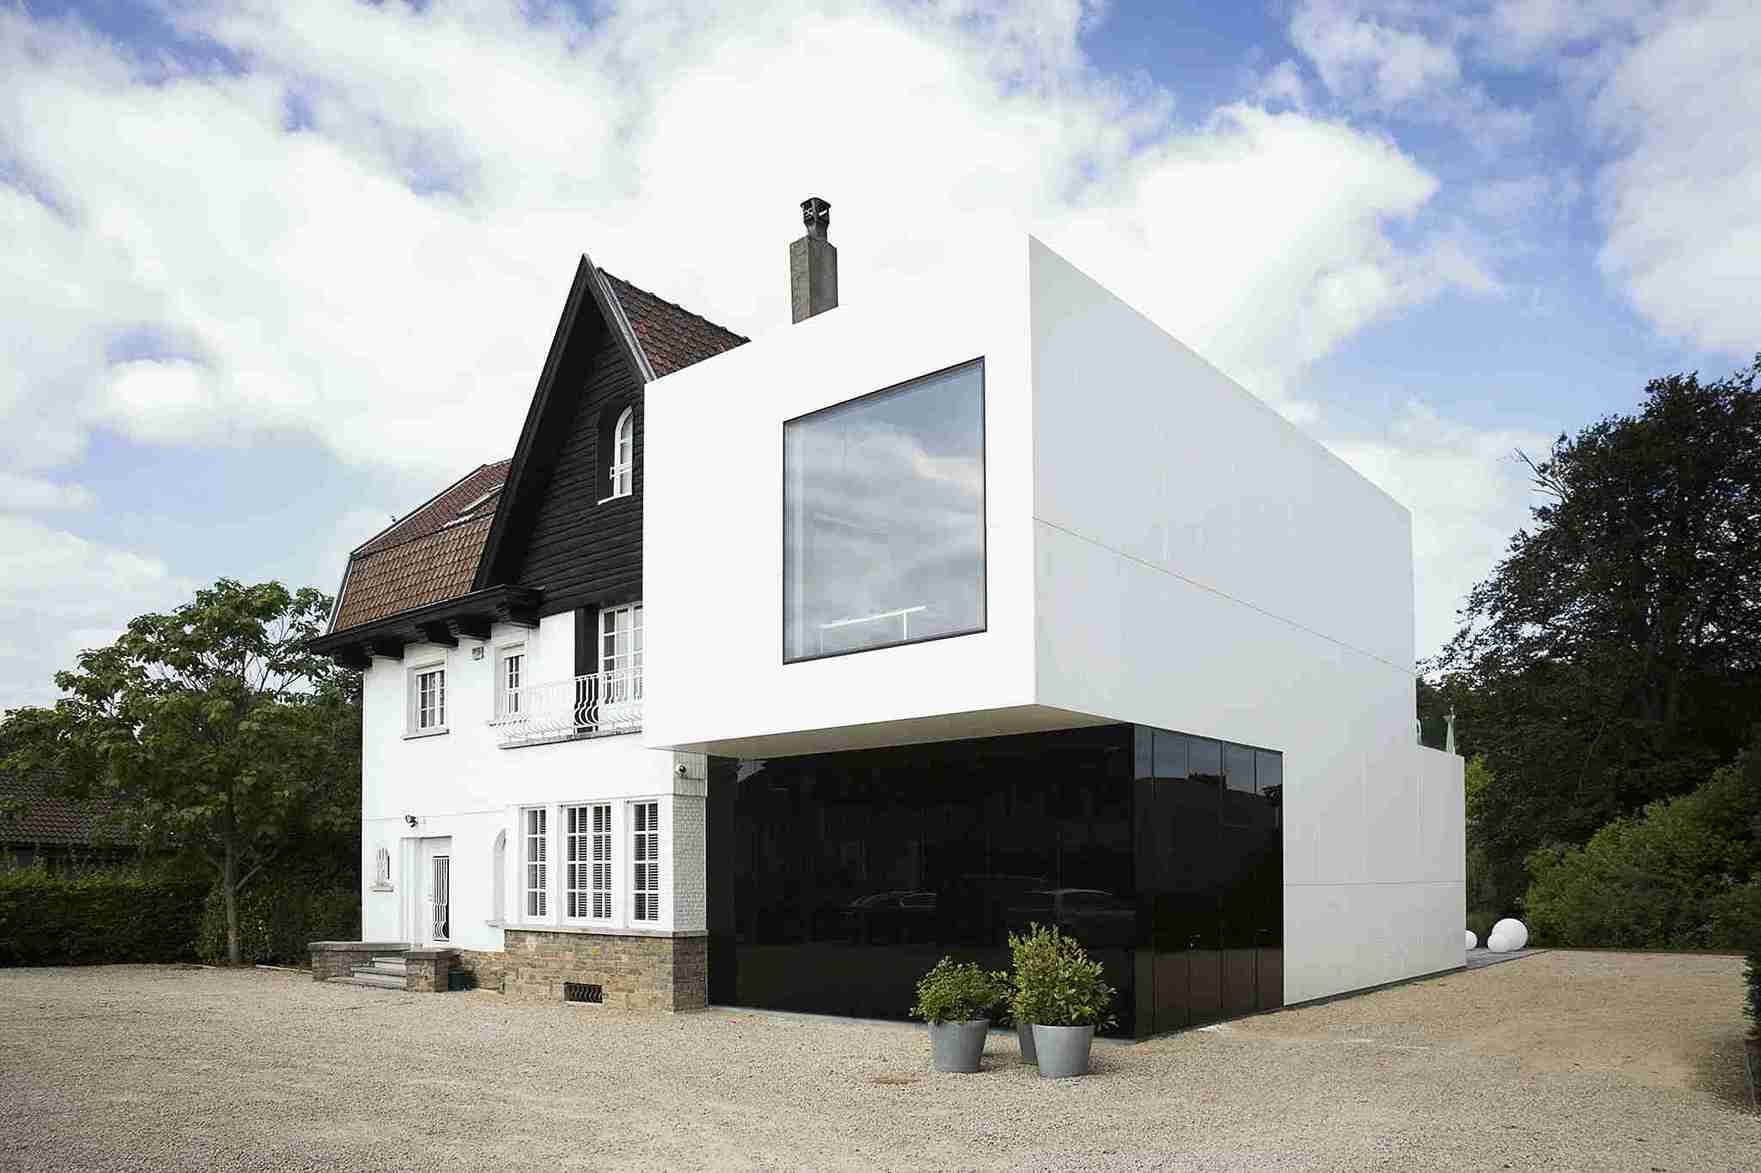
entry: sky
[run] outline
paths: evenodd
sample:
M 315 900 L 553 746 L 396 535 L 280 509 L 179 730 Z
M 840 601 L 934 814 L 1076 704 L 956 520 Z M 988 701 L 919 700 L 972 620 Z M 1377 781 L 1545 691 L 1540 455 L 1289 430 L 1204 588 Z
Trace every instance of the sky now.
M 784 256 L 806 194 L 830 199 L 846 303 L 866 285 L 927 270 L 972 227 L 1030 230 L 1300 425 L 1412 509 L 1420 657 L 1447 640 L 1466 590 L 1491 570 L 1532 501 L 1516 452 L 1543 453 L 1553 437 L 1638 404 L 1647 379 L 1680 370 L 1721 377 L 1761 352 L 1754 282 L 1761 257 L 1761 11 L 1749 0 L 1463 0 L 1285 0 L 1231 5 L 1081 0 L 768 0 L 763 5 L 675 2 L 117 4 L 0 0 L 0 708 L 52 700 L 54 674 L 143 611 L 169 609 L 220 576 L 336 588 L 347 550 L 476 464 L 510 455 L 579 255 L 747 335 L 788 322 Z

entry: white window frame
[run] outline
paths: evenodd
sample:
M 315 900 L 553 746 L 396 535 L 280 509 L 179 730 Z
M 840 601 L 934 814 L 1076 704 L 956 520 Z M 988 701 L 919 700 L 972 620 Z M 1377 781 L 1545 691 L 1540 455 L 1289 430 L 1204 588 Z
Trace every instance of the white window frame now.
M 447 663 L 445 658 L 410 666 L 407 671 L 406 737 L 425 737 L 447 733 L 446 688 Z M 422 683 L 425 677 L 438 674 L 434 710 L 435 722 L 423 725 Z
M 565 920 L 585 923 L 608 924 L 614 920 L 616 910 L 613 872 L 615 853 L 614 805 L 609 802 L 563 804 L 561 828 L 564 835 L 566 869 L 562 915 Z
M 634 445 L 634 409 L 631 405 L 620 414 L 613 429 L 611 458 L 608 464 L 609 493 L 605 501 L 633 495 Z
M 599 638 L 598 661 L 602 681 L 601 704 L 640 702 L 643 695 L 643 603 L 639 600 L 632 603 L 601 609 L 599 613 Z M 619 617 L 625 617 L 629 623 L 620 629 L 618 622 Z
M 657 798 L 629 800 L 625 805 L 629 864 L 629 921 L 632 926 L 659 928 L 663 921 L 663 891 L 661 860 L 664 852 L 661 830 L 662 814 L 667 805 Z
M 494 662 L 493 720 L 500 721 L 518 718 L 521 697 L 515 690 L 530 682 L 526 667 L 527 649 L 524 641 L 497 646 Z
M 522 921 L 541 922 L 550 919 L 552 907 L 549 897 L 550 871 L 550 809 L 547 805 L 520 808 L 520 865 Z

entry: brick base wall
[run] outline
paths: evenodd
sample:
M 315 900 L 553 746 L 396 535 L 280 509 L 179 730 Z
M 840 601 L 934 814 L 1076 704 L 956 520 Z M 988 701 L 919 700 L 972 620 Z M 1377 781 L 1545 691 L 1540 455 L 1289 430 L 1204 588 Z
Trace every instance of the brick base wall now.
M 565 981 L 601 985 L 607 1007 L 677 1011 L 704 1008 L 707 1004 L 707 937 L 564 932 L 530 929 L 507 929 L 504 952 L 461 951 L 456 964 L 473 972 L 480 987 L 516 996 L 561 1001 Z

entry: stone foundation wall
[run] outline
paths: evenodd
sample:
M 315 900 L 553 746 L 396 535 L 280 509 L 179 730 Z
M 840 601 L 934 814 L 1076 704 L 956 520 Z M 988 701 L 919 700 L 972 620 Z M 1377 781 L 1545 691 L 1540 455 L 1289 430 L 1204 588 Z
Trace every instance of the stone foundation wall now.
M 449 948 L 432 948 L 405 951 L 406 989 L 411 992 L 447 992 L 449 974 L 460 951 Z
M 479 986 L 514 996 L 549 1001 L 562 1001 L 564 982 L 601 985 L 607 1007 L 677 1011 L 704 1008 L 707 1004 L 707 936 L 703 934 L 640 934 L 509 928 L 504 933 L 504 952 L 461 951 L 456 963 L 475 974 Z
M 324 981 L 334 977 L 352 976 L 353 967 L 369 965 L 375 955 L 402 954 L 409 946 L 404 942 L 317 941 L 309 944 L 311 962 L 314 981 Z

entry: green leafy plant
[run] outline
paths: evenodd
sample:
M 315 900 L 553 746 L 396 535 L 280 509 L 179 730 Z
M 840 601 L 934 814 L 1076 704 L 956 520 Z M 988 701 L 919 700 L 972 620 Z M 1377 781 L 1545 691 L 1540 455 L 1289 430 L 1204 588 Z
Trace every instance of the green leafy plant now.
M 985 971 L 975 963 L 957 963 L 950 957 L 944 957 L 916 984 L 917 1000 L 911 1011 L 913 1016 L 931 1023 L 958 1022 L 990 1017 L 991 1011 L 1006 1000 L 1008 993 L 1008 975 L 1000 971 Z
M 1104 979 L 1103 964 L 1090 959 L 1080 942 L 1056 929 L 1034 923 L 1025 935 L 1010 934 L 1009 940 L 1014 966 L 1010 995 L 1010 1011 L 1018 1023 L 1054 1026 L 1110 1026 L 1115 1020 L 1112 1010 L 1116 992 Z
M 181 961 L 196 955 L 197 922 L 207 884 L 205 880 L 127 867 L 72 876 L 51 875 L 38 867 L 0 873 L 0 966 L 27 966 Z

